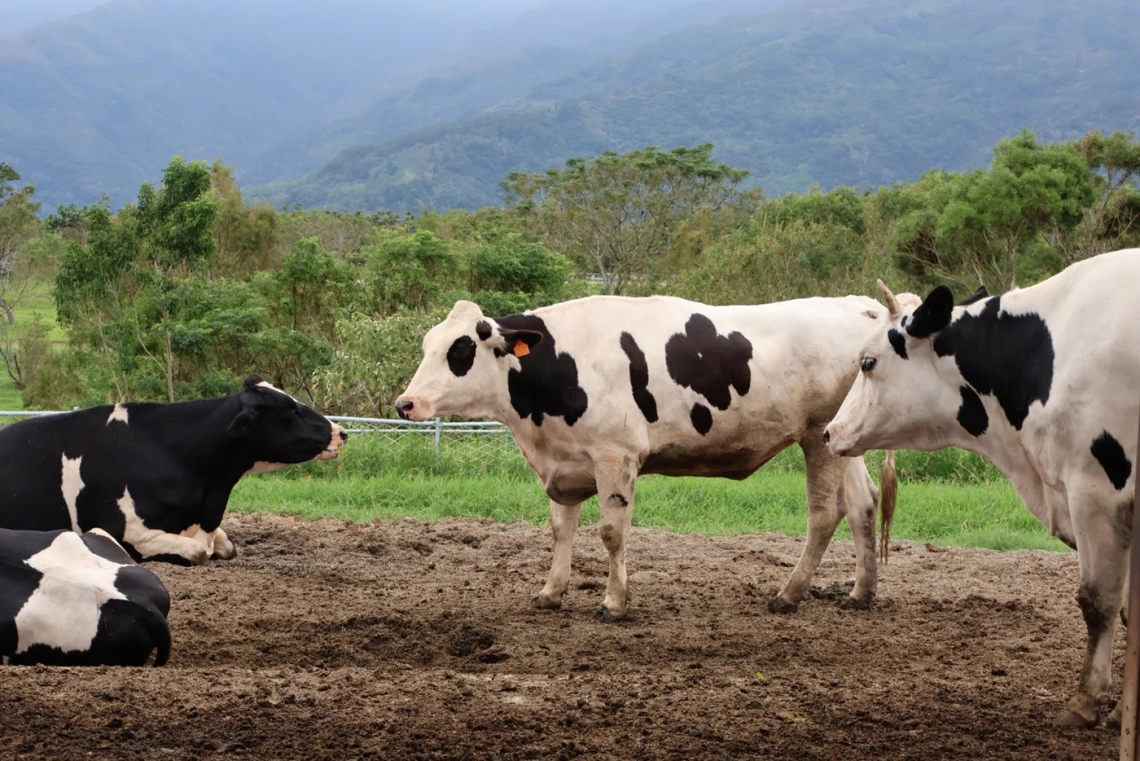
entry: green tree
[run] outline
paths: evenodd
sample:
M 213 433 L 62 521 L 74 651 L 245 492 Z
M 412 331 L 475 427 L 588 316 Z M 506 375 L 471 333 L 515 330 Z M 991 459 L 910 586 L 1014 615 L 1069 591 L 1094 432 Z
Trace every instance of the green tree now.
M 231 276 L 248 276 L 253 272 L 272 268 L 279 260 L 275 261 L 278 244 L 278 217 L 273 208 L 265 205 L 247 206 L 231 167 L 224 166 L 219 159 L 211 168 L 211 181 L 218 200 L 218 210 L 214 228 L 216 254 L 211 269 L 214 273 Z
M 959 175 L 936 173 L 924 177 L 915 191 L 924 195 L 923 206 L 900 219 L 892 241 L 905 263 L 914 272 L 951 280 L 981 282 L 996 291 L 1015 287 L 1021 274 L 1031 266 L 1023 262 L 1023 254 L 1039 248 L 1046 233 L 1071 230 L 1079 224 L 1096 197 L 1096 185 L 1090 165 L 1077 151 L 1066 145 L 1039 144 L 1032 132 L 1024 131 L 1019 136 L 998 143 L 992 168 Z
M 633 278 L 655 276 L 658 265 L 673 247 L 678 229 L 703 209 L 716 209 L 735 197 L 748 172 L 717 163 L 712 158 L 713 145 L 705 144 L 692 148 L 683 147 L 663 152 L 654 147 L 621 155 L 608 151 L 592 161 L 578 158 L 568 161 L 564 170 L 551 170 L 543 174 L 512 173 L 503 184 L 509 204 L 521 217 L 535 227 L 552 249 L 583 262 L 601 277 L 605 294 L 620 294 Z

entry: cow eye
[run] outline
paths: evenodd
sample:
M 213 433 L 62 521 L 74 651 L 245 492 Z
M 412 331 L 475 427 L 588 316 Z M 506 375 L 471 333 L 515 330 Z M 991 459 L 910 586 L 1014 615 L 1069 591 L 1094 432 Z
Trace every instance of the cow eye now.
M 871 373 L 877 364 L 877 359 L 873 357 L 868 356 L 861 359 L 860 366 L 863 373 Z

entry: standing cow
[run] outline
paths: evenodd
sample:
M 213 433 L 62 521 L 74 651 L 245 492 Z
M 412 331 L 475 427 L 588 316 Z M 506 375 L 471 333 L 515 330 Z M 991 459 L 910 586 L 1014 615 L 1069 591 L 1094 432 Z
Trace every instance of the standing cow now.
M 70 413 L 33 418 L 0 430 L 0 528 L 28 530 L 70 529 L 78 533 L 100 527 L 124 545 L 137 559 L 159 560 L 181 564 L 205 564 L 212 555 L 226 560 L 235 556 L 237 551 L 220 526 L 232 489 L 244 475 L 268 472 L 306 461 L 335 459 L 348 436 L 339 426 L 253 375 L 239 393 L 224 398 L 171 404 L 142 403 L 97 407 Z
M 623 616 L 627 609 L 626 549 L 638 474 L 746 478 L 791 444 L 799 443 L 806 457 L 810 516 L 807 543 L 789 582 L 769 606 L 775 612 L 795 611 L 841 518 L 848 518 L 855 540 L 857 572 L 849 603 L 865 607 L 876 592 L 875 517 L 879 494 L 861 458 L 845 459 L 830 454 L 819 436 L 857 374 L 857 349 L 875 326 L 886 322 L 886 310 L 874 300 L 860 297 L 806 299 L 769 305 L 714 307 L 670 297 L 590 297 L 499 319 L 486 318 L 476 304 L 462 300 L 423 340 L 424 359 L 405 393 L 396 401 L 399 416 L 418 421 L 442 415 L 492 419 L 506 424 L 550 496 L 554 549 L 550 576 L 535 602 L 539 607 L 558 608 L 569 583 L 571 548 L 583 500 L 600 495 L 601 537 L 610 557 L 608 584 L 600 615 L 607 620 Z M 895 487 L 893 458 L 889 457 L 883 479 L 885 522 L 893 511 Z
M 154 667 L 165 665 L 172 645 L 167 620 L 170 604 L 168 592 L 154 573 L 135 564 L 121 546 L 99 528 L 81 535 L 68 530 L 50 531 L 13 531 L 0 528 L 0 661 L 3 665 L 116 666 L 142 666 L 155 651 Z
M 1116 614 L 1121 611 L 1131 533 L 1140 396 L 1140 333 L 1129 297 L 1140 294 L 1140 248 L 1104 254 L 1073 265 L 1040 284 L 955 308 L 950 290 L 940 286 L 912 313 L 900 308 L 885 285 L 879 284 L 891 313 L 890 324 L 880 324 L 861 352 L 861 373 L 824 436 L 836 455 L 854 455 L 883 447 L 932 451 L 955 445 L 989 458 L 1012 480 L 1027 508 L 1057 537 L 1079 552 L 1080 584 L 1077 598 L 1088 629 L 1088 649 L 1077 692 L 1060 718 L 1067 725 L 1093 725 L 1111 682 L 1111 653 Z

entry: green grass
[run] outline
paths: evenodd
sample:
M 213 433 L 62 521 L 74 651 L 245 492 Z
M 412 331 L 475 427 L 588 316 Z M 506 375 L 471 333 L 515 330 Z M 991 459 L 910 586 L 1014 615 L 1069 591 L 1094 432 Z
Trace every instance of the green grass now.
M 535 475 L 509 461 L 497 472 L 474 473 L 460 462 L 437 469 L 404 461 L 403 467 L 380 466 L 369 476 L 361 463 L 349 465 L 357 453 L 351 451 L 344 465 L 312 464 L 273 475 L 244 479 L 234 491 L 229 508 L 237 513 L 264 512 L 293 515 L 308 519 L 335 518 L 363 522 L 411 517 L 427 521 L 455 517 L 548 525 L 548 502 Z M 804 478 L 795 454 L 789 453 L 743 483 L 724 479 L 643 477 L 638 485 L 634 524 L 677 532 L 720 536 L 771 531 L 800 537 L 806 532 L 807 516 Z M 941 546 L 990 548 L 1000 550 L 1033 549 L 1069 551 L 1030 515 L 1007 480 L 999 479 L 964 484 L 939 480 L 903 480 L 892 536 L 896 539 L 934 542 Z M 583 524 L 598 520 L 596 499 L 589 501 L 583 511 Z M 836 537 L 849 540 L 850 532 L 843 522 Z

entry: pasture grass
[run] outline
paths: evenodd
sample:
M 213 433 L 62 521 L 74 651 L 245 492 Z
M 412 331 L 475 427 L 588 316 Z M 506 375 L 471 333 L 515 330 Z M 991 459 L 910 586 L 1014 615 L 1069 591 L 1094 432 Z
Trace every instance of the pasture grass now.
M 313 463 L 278 473 L 242 480 L 231 497 L 230 509 L 237 513 L 264 512 L 292 515 L 306 519 L 335 518 L 358 522 L 387 521 L 409 517 L 430 522 L 453 517 L 549 525 L 549 503 L 538 480 L 517 455 L 499 462 L 485 456 L 469 463 L 458 458 L 435 465 L 430 444 L 422 450 L 406 445 L 383 456 L 366 450 L 372 445 L 358 444 L 339 463 Z M 967 453 L 954 451 L 935 455 L 899 452 L 901 478 L 899 502 L 892 534 L 893 539 L 935 543 L 940 546 L 986 548 L 998 550 L 1037 549 L 1068 551 L 1024 508 L 1011 484 L 988 466 Z M 748 480 L 738 482 L 724 479 L 647 476 L 639 480 L 633 521 L 635 525 L 710 536 L 770 532 L 799 536 L 806 534 L 807 514 L 802 458 L 796 449 L 782 455 Z M 583 509 L 582 524 L 598 521 L 597 499 L 590 500 Z M 953 479 L 923 477 L 924 473 L 956 468 Z M 851 538 L 845 521 L 835 535 L 840 539 Z M 880 454 L 869 463 L 878 482 Z

